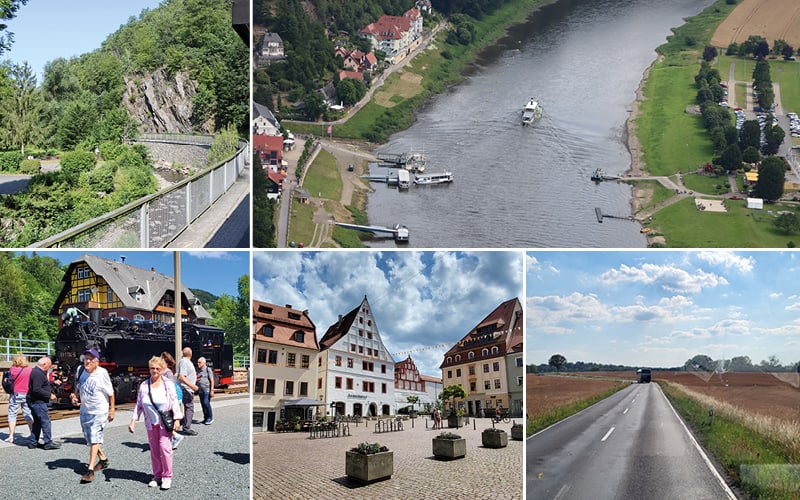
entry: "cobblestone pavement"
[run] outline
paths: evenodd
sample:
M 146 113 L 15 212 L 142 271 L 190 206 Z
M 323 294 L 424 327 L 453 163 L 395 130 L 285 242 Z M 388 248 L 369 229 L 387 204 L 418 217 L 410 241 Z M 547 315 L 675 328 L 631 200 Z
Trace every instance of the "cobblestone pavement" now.
M 481 446 L 481 430 L 491 426 L 490 419 L 471 419 L 466 427 L 459 429 L 448 429 L 467 439 L 467 454 L 465 458 L 451 461 L 441 461 L 433 458 L 431 439 L 441 431 L 431 429 L 431 423 L 424 418 L 417 418 L 412 429 L 410 420 L 404 422 L 404 430 L 398 432 L 374 433 L 374 421 L 359 425 L 351 424 L 349 437 L 310 439 L 307 433 L 255 433 L 253 440 L 253 499 L 312 499 L 359 498 L 406 499 L 477 499 L 482 498 L 505 499 L 521 499 L 523 495 L 523 442 L 509 440 L 508 447 L 500 449 L 488 449 Z M 344 455 L 347 450 L 364 441 L 381 443 L 394 452 L 394 473 L 391 479 L 366 485 L 348 479 L 345 473 Z M 510 433 L 510 424 L 500 424 L 499 427 Z
M 194 424 L 191 429 L 198 431 L 196 436 L 186 436 L 174 454 L 173 463 L 174 478 L 171 491 L 148 487 L 152 472 L 147 435 L 143 419 L 138 422 L 134 434 L 130 434 L 127 429 L 131 416 L 131 410 L 119 409 L 115 419 L 105 428 L 104 447 L 110 461 L 109 468 L 96 473 L 93 483 L 80 484 L 80 476 L 85 473 L 89 452 L 83 436 L 77 416 L 53 421 L 53 441 L 62 445 L 58 450 L 28 449 L 24 442 L 29 433 L 26 425 L 17 425 L 15 445 L 0 441 L 0 461 L 2 465 L 2 482 L 4 490 L 9 497 L 52 498 L 175 498 L 219 498 L 245 500 L 250 499 L 250 426 L 249 397 L 239 396 L 212 398 L 215 422 L 211 425 Z M 197 399 L 195 418 L 203 419 Z M 8 428 L 2 428 L 0 433 L 1 438 L 6 439 Z

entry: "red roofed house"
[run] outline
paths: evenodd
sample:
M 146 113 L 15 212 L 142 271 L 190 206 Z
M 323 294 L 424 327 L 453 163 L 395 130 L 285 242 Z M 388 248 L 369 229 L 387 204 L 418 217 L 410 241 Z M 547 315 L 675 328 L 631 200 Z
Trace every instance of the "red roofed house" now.
M 507 356 L 510 351 L 516 353 L 517 348 L 521 357 L 522 341 L 523 310 L 519 300 L 515 298 L 501 304 L 481 321 L 465 336 L 444 355 L 444 361 L 441 366 L 444 386 L 461 385 L 468 395 L 465 400 L 456 402 L 459 407 L 466 410 L 470 415 L 483 416 L 483 410 L 493 410 L 500 407 L 514 410 L 516 405 L 512 404 L 508 379 Z M 521 405 L 515 410 L 521 414 Z M 514 391 L 522 390 L 514 386 Z
M 281 169 L 276 171 L 269 167 L 264 167 L 269 181 L 267 189 L 267 195 L 269 199 L 275 199 L 279 197 L 282 184 L 286 177 L 286 173 Z
M 281 306 L 253 300 L 253 351 L 252 355 L 253 399 L 253 430 L 275 430 L 279 421 L 291 421 L 298 416 L 304 420 L 312 418 L 319 407 L 307 405 L 317 399 L 317 371 L 319 348 L 316 336 L 316 327 L 309 317 L 308 312 L 293 309 L 291 305 Z M 299 399 L 304 401 L 305 405 L 297 405 Z
M 368 25 L 359 32 L 361 36 L 369 39 L 374 50 L 380 50 L 387 54 L 387 60 L 395 62 L 408 54 L 413 47 L 414 42 L 418 41 L 422 32 L 422 17 L 419 9 L 414 8 L 409 10 L 401 16 L 383 16 L 373 23 Z
M 415 364 L 410 355 L 405 360 L 395 363 L 395 394 L 396 408 L 399 409 L 411 406 L 407 398 L 410 396 L 418 397 L 418 401 L 413 408 L 417 410 L 425 408 L 430 410 L 437 401 L 442 389 L 442 380 L 420 374 Z
M 259 156 L 262 166 L 276 166 L 276 168 L 281 165 L 283 148 L 283 136 L 279 135 L 277 136 L 253 135 L 253 146 L 254 150 Z
M 363 81 L 363 73 L 361 72 L 350 71 L 344 70 L 339 71 L 339 81 L 349 78 L 364 82 Z

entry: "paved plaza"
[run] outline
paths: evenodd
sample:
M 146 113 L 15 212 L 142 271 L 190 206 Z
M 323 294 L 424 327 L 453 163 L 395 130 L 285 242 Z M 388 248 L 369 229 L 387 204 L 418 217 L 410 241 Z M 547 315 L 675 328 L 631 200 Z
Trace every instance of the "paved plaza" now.
M 411 420 L 404 421 L 404 431 L 375 433 L 375 420 L 350 425 L 351 436 L 345 437 L 310 439 L 308 432 L 288 433 L 255 433 L 253 437 L 253 498 L 332 499 L 338 498 L 431 499 L 523 498 L 523 442 L 510 440 L 510 423 L 496 426 L 509 432 L 508 447 L 499 449 L 484 448 L 481 444 L 481 431 L 491 426 L 491 419 L 471 419 L 466 427 L 459 429 L 448 429 L 467 439 L 467 454 L 465 458 L 449 461 L 441 461 L 433 457 L 431 439 L 442 431 L 432 429 L 429 419 L 422 417 L 415 419 L 413 429 Z M 366 485 L 348 479 L 345 473 L 345 452 L 364 441 L 381 443 L 394 452 L 394 473 L 391 479 Z
M 93 483 L 80 484 L 80 476 L 85 473 L 89 454 L 77 416 L 53 421 L 53 440 L 62 445 L 58 450 L 28 449 L 23 439 L 29 435 L 27 425 L 17 425 L 15 445 L 0 441 L 0 459 L 3 464 L 3 486 L 8 497 L 21 498 L 96 498 L 100 499 L 137 498 L 218 498 L 245 500 L 250 499 L 250 429 L 249 398 L 245 395 L 215 397 L 212 401 L 215 422 L 208 426 L 197 423 L 202 417 L 199 401 L 195 402 L 195 424 L 191 427 L 199 434 L 186 437 L 174 453 L 173 462 L 174 477 L 171 491 L 147 487 L 152 475 L 148 441 L 144 421 L 140 419 L 133 434 L 129 433 L 127 427 L 131 419 L 131 409 L 118 408 L 115 420 L 106 426 L 104 448 L 110 461 L 109 468 L 96 473 Z M 8 427 L 0 429 L 0 438 L 7 438 Z

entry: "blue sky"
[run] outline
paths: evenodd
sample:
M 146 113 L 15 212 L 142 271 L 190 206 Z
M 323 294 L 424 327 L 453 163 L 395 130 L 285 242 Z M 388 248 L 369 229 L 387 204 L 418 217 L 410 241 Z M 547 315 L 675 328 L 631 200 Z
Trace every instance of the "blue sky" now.
M 180 251 L 181 279 L 183 285 L 191 288 L 204 290 L 218 296 L 225 294 L 238 297 L 238 280 L 241 275 L 250 275 L 250 264 L 249 251 Z M 120 256 L 124 255 L 126 264 L 147 269 L 155 267 L 157 272 L 170 276 L 174 275 L 174 257 L 172 251 L 123 251 L 109 252 L 86 250 L 88 251 L 36 251 L 40 255 L 55 258 L 62 264 L 69 264 L 86 253 L 113 260 L 120 260 Z M 20 252 L 30 255 L 32 252 Z
M 760 251 L 551 251 L 527 252 L 526 260 L 526 363 L 547 363 L 552 354 L 562 353 L 568 360 L 659 367 L 681 366 L 694 355 L 705 354 L 714 359 L 729 359 L 735 356 L 749 356 L 755 365 L 775 354 L 784 366 L 800 361 L 800 252 Z
M 410 355 L 423 374 L 441 377 L 439 365 L 445 352 L 501 303 L 516 297 L 522 301 L 523 254 L 519 252 L 486 251 L 482 252 L 342 251 L 266 252 L 254 251 L 252 293 L 253 299 L 281 305 L 291 304 L 296 310 L 308 309 L 319 339 L 338 318 L 358 306 L 367 294 L 383 342 L 397 362 Z M 448 347 L 433 347 L 446 343 Z
M 138 17 L 144 8 L 152 9 L 160 5 L 161 0 L 75 0 L 67 2 L 63 0 L 30 0 L 27 5 L 22 6 L 14 19 L 8 22 L 8 31 L 14 33 L 15 40 L 9 52 L 5 53 L 1 56 L 19 64 L 27 60 L 38 76 L 37 80 L 41 85 L 45 63 L 60 57 L 68 59 L 97 49 L 108 36 L 126 23 L 131 16 Z

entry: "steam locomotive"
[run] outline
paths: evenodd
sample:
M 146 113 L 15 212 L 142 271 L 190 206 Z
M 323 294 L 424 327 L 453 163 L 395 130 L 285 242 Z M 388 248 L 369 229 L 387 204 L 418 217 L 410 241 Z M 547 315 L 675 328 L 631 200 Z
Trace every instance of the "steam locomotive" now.
M 175 325 L 141 320 L 129 320 L 123 317 L 103 318 L 100 324 L 90 321 L 70 321 L 60 330 L 55 342 L 58 370 L 56 376 L 60 383 L 56 385 L 56 395 L 60 403 L 67 404 L 74 387 L 76 370 L 82 363 L 81 355 L 87 349 L 96 348 L 100 354 L 100 365 L 108 370 L 115 389 L 115 400 L 120 403 L 136 401 L 139 384 L 149 376 L 148 362 L 152 356 L 158 356 L 163 352 L 175 353 Z M 225 332 L 219 328 L 184 322 L 182 326 L 182 347 L 191 347 L 193 363 L 201 356 L 206 358 L 208 366 L 213 369 L 215 376 L 215 387 L 227 387 L 233 381 L 233 345 L 224 343 Z

